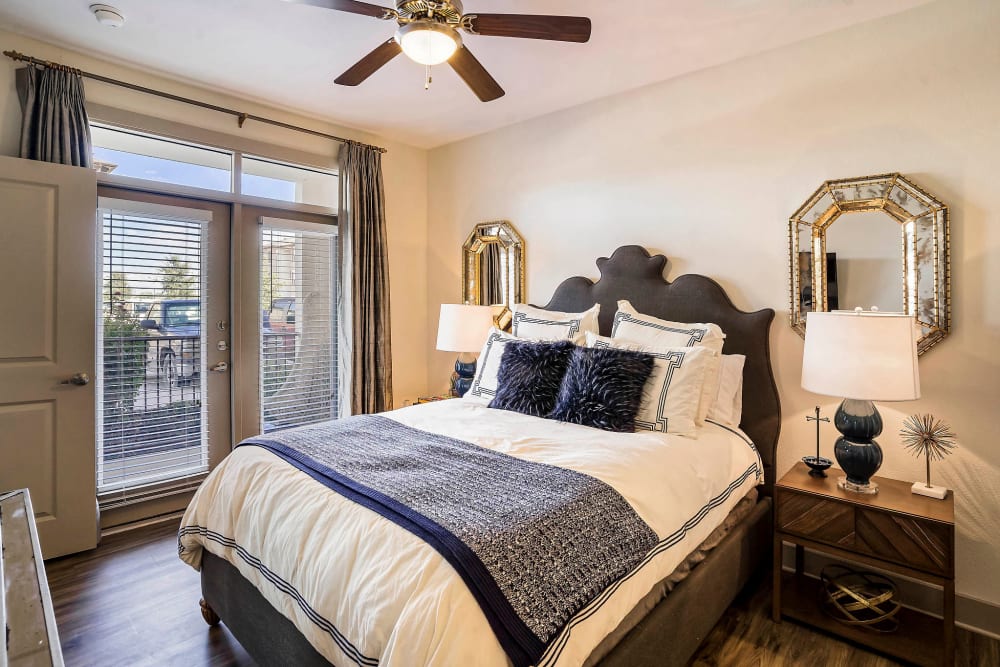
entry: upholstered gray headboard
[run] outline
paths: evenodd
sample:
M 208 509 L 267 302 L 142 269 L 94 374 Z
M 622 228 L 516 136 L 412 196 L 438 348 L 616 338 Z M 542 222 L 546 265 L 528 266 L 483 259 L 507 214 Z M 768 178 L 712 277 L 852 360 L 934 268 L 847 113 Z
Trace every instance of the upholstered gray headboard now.
M 735 307 L 721 286 L 710 278 L 700 275 L 683 275 L 670 284 L 663 276 L 667 259 L 662 255 L 651 256 L 642 246 L 631 245 L 618 248 L 610 257 L 596 260 L 602 277 L 596 282 L 584 277 L 569 278 L 558 286 L 546 309 L 571 312 L 581 311 L 597 303 L 601 304 L 600 327 L 602 334 L 609 335 L 618 300 L 627 299 L 639 312 L 679 322 L 710 322 L 718 324 L 726 334 L 723 354 L 745 354 L 742 428 L 753 440 L 765 464 L 765 493 L 769 495 L 773 491 L 776 449 L 780 427 L 780 402 L 771 366 L 769 343 L 769 329 L 774 316 L 774 309 L 745 312 Z

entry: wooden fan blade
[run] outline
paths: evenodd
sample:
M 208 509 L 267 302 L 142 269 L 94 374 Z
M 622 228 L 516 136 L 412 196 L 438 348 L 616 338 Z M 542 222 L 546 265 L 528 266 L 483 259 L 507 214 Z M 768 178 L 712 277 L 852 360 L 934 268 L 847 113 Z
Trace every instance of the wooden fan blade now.
M 473 91 L 482 102 L 489 102 L 504 96 L 505 92 L 490 74 L 465 46 L 460 46 L 448 61 L 450 65 Z
M 589 41 L 591 34 L 591 19 L 582 17 L 510 14 L 470 14 L 472 34 L 574 42 L 584 43 Z
M 347 86 L 356 86 L 360 84 L 402 52 L 401 46 L 393 39 L 389 39 L 364 57 L 335 80 L 336 84 Z
M 354 0 L 284 0 L 285 2 L 308 5 L 340 11 L 364 15 L 379 18 L 384 18 L 390 10 L 387 8 Z

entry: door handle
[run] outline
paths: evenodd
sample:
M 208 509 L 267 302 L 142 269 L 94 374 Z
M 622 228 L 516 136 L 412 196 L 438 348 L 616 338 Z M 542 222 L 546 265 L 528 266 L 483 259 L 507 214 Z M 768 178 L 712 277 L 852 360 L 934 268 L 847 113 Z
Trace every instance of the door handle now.
M 62 385 L 67 385 L 84 386 L 90 384 L 90 378 L 88 374 L 84 372 L 74 374 L 69 380 L 64 380 L 59 383 Z

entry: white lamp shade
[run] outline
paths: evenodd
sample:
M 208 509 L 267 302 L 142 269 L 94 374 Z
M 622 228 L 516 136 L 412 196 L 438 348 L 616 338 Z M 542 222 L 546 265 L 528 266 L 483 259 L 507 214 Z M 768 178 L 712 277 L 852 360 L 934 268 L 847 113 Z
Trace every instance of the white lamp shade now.
M 920 398 L 920 386 L 917 356 L 917 331 L 914 317 L 909 315 L 836 311 L 836 312 L 808 312 L 801 384 L 804 389 L 815 393 L 851 399 L 877 401 L 901 401 Z
M 488 306 L 453 304 L 442 304 L 440 314 L 437 344 L 437 350 L 464 353 L 480 352 L 487 334 L 494 323 L 492 307 Z

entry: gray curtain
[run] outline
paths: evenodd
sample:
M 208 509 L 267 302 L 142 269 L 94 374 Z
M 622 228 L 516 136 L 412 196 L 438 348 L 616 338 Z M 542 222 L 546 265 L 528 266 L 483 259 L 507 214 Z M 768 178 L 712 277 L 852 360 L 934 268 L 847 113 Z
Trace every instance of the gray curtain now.
M 392 386 L 389 285 L 384 192 L 380 150 L 353 143 L 344 143 L 339 154 L 340 208 L 338 222 L 341 244 L 342 273 L 341 326 L 341 353 L 341 380 L 350 379 L 349 386 L 342 385 L 341 397 L 350 396 L 349 413 L 342 399 L 341 414 L 368 414 L 392 409 Z
M 480 259 L 480 304 L 488 305 L 506 304 L 506 298 L 503 287 L 504 283 L 504 269 L 502 255 L 506 250 L 500 246 L 500 243 L 488 243 L 483 247 Z
M 64 69 L 28 67 L 17 70 L 16 83 L 22 114 L 20 157 L 30 159 L 90 168 L 92 164 L 92 147 L 89 121 L 86 111 L 82 78 L 75 72 Z

